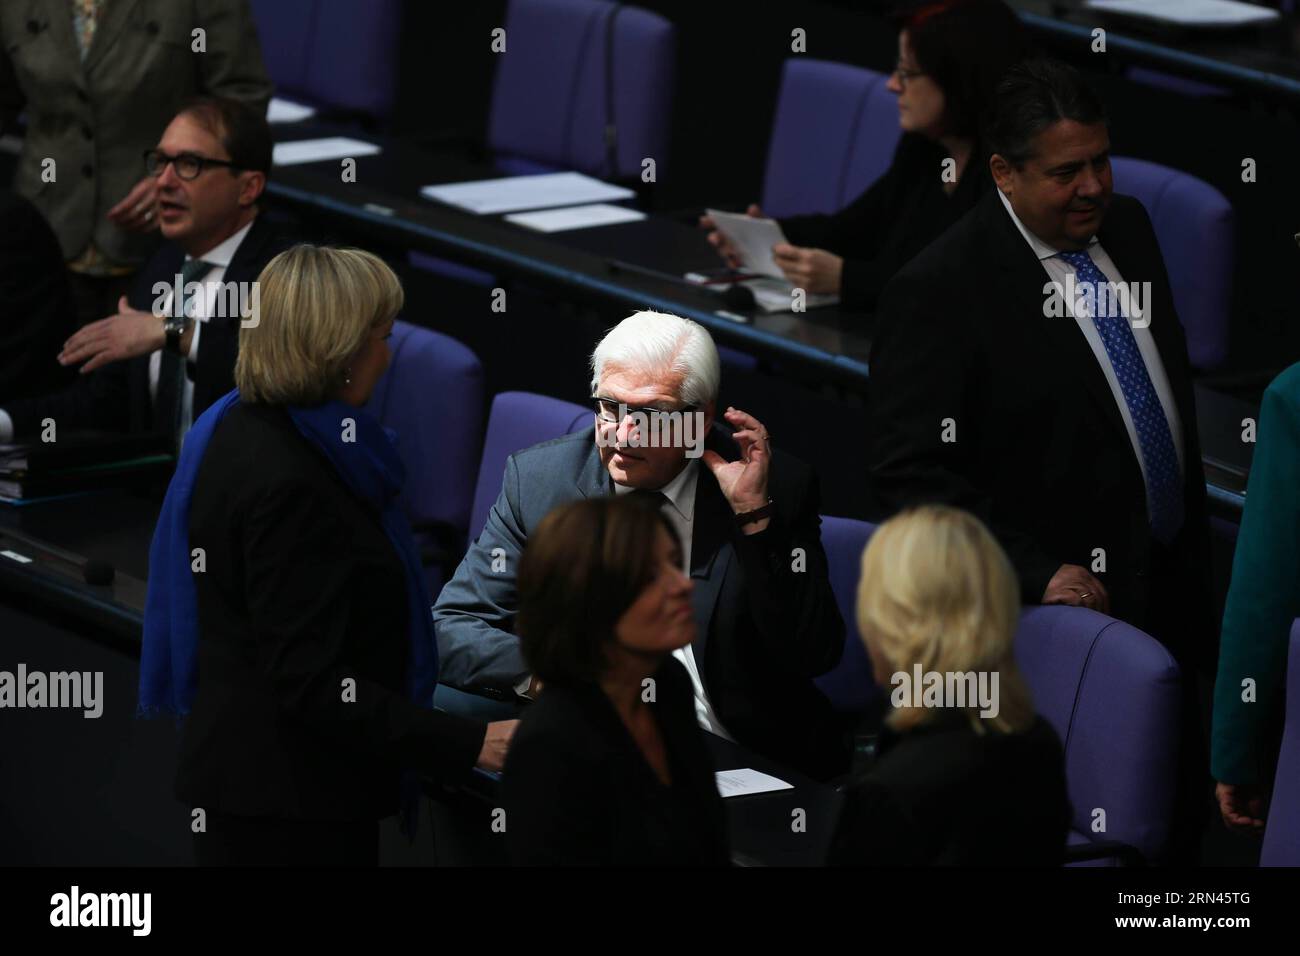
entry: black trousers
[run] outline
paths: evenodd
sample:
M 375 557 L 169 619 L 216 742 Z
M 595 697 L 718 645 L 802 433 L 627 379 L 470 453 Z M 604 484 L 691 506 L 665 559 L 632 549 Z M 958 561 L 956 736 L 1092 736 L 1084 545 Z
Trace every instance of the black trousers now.
M 208 811 L 206 817 L 206 832 L 194 833 L 196 864 L 200 866 L 298 866 L 321 867 L 378 867 L 379 820 L 349 821 L 306 821 L 242 817 Z

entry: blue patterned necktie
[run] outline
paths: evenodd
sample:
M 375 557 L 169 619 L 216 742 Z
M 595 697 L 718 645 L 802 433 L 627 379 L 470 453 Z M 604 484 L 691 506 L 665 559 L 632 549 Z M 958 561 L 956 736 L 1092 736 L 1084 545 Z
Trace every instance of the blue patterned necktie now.
M 1148 512 L 1153 534 L 1159 541 L 1169 544 L 1182 526 L 1184 513 L 1183 486 L 1176 450 L 1168 422 L 1127 318 L 1118 312 L 1116 297 L 1097 294 L 1091 298 L 1105 314 L 1092 317 L 1118 381 L 1137 434 L 1147 481 Z M 1074 268 L 1078 283 L 1092 283 L 1095 290 L 1108 280 L 1086 251 L 1056 253 Z

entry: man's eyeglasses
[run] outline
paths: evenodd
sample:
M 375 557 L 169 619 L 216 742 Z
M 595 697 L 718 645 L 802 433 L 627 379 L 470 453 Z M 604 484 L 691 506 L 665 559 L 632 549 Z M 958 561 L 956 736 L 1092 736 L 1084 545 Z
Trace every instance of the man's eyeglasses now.
M 922 70 L 912 70 L 906 69 L 901 62 L 895 64 L 894 74 L 898 76 L 900 84 L 905 84 L 911 79 L 917 77 L 926 75 L 926 72 Z
M 173 157 L 155 148 L 144 152 L 144 161 L 146 174 L 152 177 L 159 177 L 169 163 L 173 164 L 177 176 L 183 180 L 191 181 L 197 178 L 208 167 L 226 167 L 234 169 L 243 168 L 230 161 L 213 159 L 192 153 L 182 153 Z
M 643 415 L 648 422 L 658 420 L 661 416 L 680 415 L 698 410 L 696 405 L 687 405 L 679 409 L 670 410 L 651 407 L 639 407 L 629 406 L 611 398 L 595 397 L 592 399 L 599 421 L 608 424 L 618 424 L 625 416 Z

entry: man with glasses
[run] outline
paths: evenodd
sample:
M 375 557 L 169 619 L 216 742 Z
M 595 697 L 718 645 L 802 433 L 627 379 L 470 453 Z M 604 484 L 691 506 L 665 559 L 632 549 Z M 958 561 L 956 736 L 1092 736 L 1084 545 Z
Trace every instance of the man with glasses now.
M 120 300 L 118 313 L 83 328 L 66 341 L 56 360 L 66 366 L 79 365 L 83 377 L 67 389 L 44 396 L 8 402 L 0 411 L 0 441 L 35 439 L 50 418 L 61 431 L 88 428 L 137 433 L 156 430 L 174 447 L 196 416 L 232 387 L 240 324 L 252 296 L 247 293 L 267 262 L 289 243 L 257 213 L 271 163 L 271 134 L 263 116 L 233 100 L 206 98 L 190 102 L 168 125 L 158 145 L 143 156 L 142 171 L 156 182 L 155 214 L 166 242 L 138 275 L 131 295 Z
M 434 611 L 443 684 L 509 701 L 538 693 L 513 630 L 518 605 L 515 572 L 531 531 L 554 506 L 581 497 L 628 493 L 659 509 L 678 531 L 692 582 L 697 638 L 676 654 L 691 676 L 700 726 L 821 779 L 846 770 L 848 745 L 826 701 L 811 681 L 835 665 L 843 647 L 844 627 L 832 593 L 820 538 L 817 479 L 805 464 L 775 449 L 763 423 L 740 409 L 728 408 L 719 416 L 730 428 L 715 427 L 720 378 L 718 353 L 708 332 L 692 321 L 661 313 L 640 311 L 608 332 L 592 354 L 594 422 L 584 431 L 516 452 L 507 463 L 501 492 L 480 535 L 437 600 Z

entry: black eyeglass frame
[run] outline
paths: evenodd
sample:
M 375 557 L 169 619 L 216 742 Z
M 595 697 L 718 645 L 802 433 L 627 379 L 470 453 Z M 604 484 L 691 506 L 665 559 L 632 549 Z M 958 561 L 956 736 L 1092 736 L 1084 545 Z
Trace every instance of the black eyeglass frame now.
M 614 399 L 597 396 L 593 396 L 591 400 L 598 420 L 607 425 L 616 425 L 623 421 L 622 417 L 606 418 L 602 413 L 602 405 L 613 406 L 615 416 L 619 407 L 625 408 L 625 417 L 639 413 L 643 414 L 649 422 L 657 416 L 692 413 L 699 410 L 699 405 L 689 404 L 677 409 L 664 409 L 647 406 L 630 406 Z
M 169 164 L 174 165 L 177 176 L 184 181 L 193 181 L 203 174 L 210 167 L 224 167 L 242 171 L 247 169 L 234 162 L 210 158 L 195 153 L 185 152 L 172 156 L 156 149 L 145 150 L 143 157 L 146 174 L 153 178 L 159 178 Z M 196 163 L 197 167 L 192 175 L 186 175 L 182 172 L 181 161 Z M 159 162 L 155 169 L 150 168 L 153 161 Z

